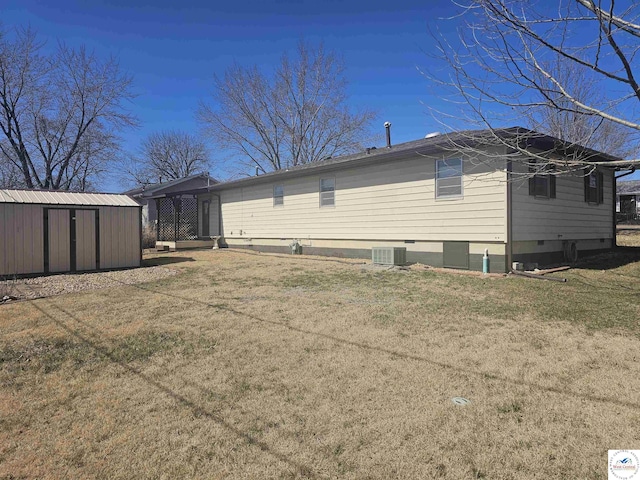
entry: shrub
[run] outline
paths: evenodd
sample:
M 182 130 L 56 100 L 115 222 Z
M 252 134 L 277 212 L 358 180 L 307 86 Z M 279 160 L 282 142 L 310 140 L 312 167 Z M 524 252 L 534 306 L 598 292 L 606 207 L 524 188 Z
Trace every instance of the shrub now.
M 156 230 L 154 225 L 144 225 L 142 234 L 143 240 L 143 248 L 151 248 L 155 247 L 156 239 Z

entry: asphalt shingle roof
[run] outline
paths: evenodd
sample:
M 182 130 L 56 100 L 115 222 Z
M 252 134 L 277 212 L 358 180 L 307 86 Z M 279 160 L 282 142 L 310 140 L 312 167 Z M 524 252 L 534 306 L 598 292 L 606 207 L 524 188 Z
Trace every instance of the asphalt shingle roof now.
M 150 184 L 132 189 L 122 193 L 124 194 L 132 196 L 144 193 L 146 197 L 163 190 L 196 178 L 201 178 L 205 181 L 209 177 L 212 184 L 219 182 L 214 177 L 210 177 L 206 174 L 196 174 L 162 183 Z M 204 184 L 203 188 L 207 186 Z
M 506 145 L 501 143 L 498 137 L 505 138 L 521 138 L 533 145 L 545 150 L 551 150 L 563 147 L 570 151 L 579 149 L 594 157 L 606 161 L 620 159 L 576 145 L 571 145 L 556 138 L 519 127 L 512 127 L 498 130 L 468 130 L 430 136 L 417 140 L 394 145 L 387 147 L 369 148 L 354 154 L 346 155 L 275 171 L 260 175 L 222 182 L 213 185 L 208 189 L 214 191 L 239 186 L 256 184 L 270 181 L 275 178 L 285 178 L 301 176 L 311 171 L 320 172 L 337 168 L 354 166 L 382 161 L 391 161 L 396 158 L 405 157 L 407 153 L 414 153 L 423 155 L 455 149 L 457 145 L 477 146 Z

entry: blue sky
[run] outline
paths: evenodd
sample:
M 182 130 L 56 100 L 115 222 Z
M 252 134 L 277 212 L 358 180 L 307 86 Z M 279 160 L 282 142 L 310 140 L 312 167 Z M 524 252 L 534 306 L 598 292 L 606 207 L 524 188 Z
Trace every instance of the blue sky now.
M 195 112 L 200 101 L 208 101 L 214 74 L 221 75 L 233 61 L 245 66 L 255 65 L 267 69 L 277 62 L 284 51 L 293 51 L 300 38 L 314 43 L 321 42 L 344 57 L 352 107 L 373 109 L 379 113 L 374 126 L 381 133 L 379 143 L 383 143 L 384 121 L 392 121 L 392 142 L 397 143 L 422 138 L 426 133 L 443 130 L 426 106 L 442 107 L 441 91 L 418 72 L 418 68 L 428 69 L 434 62 L 428 55 L 435 50 L 429 27 L 451 34 L 458 24 L 455 20 L 443 20 L 456 12 L 451 1 L 397 0 L 340 1 L 332 0 L 219 1 L 173 0 L 52 1 L 32 0 L 0 0 L 1 21 L 6 28 L 31 25 L 52 48 L 59 39 L 71 46 L 85 45 L 101 56 L 113 55 L 119 58 L 122 70 L 134 76 L 134 88 L 138 96 L 130 109 L 141 121 L 141 127 L 124 135 L 124 151 L 136 153 L 143 138 L 153 131 L 172 129 L 198 132 Z M 117 182 L 108 181 L 101 190 L 114 191 L 122 188 Z M 226 172 L 212 170 L 212 174 L 224 176 Z
M 60 39 L 71 46 L 85 45 L 100 55 L 112 54 L 119 58 L 122 70 L 134 75 L 134 88 L 138 95 L 130 110 L 140 118 L 141 128 L 124 136 L 126 150 L 136 152 L 143 137 L 154 131 L 168 129 L 196 131 L 198 127 L 194 117 L 199 101 L 208 99 L 214 74 L 221 74 L 234 61 L 246 66 L 253 65 L 269 69 L 287 49 L 292 52 L 300 38 L 316 43 L 321 42 L 344 57 L 349 85 L 350 102 L 354 108 L 370 108 L 380 113 L 374 126 L 379 129 L 383 143 L 384 121 L 392 121 L 392 142 L 398 143 L 423 137 L 427 133 L 442 129 L 424 106 L 436 101 L 427 81 L 416 69 L 427 67 L 430 60 L 426 54 L 432 47 L 427 24 L 452 13 L 450 1 L 432 2 L 406 0 L 392 1 L 293 1 L 289 0 L 226 2 L 185 0 L 181 1 L 75 1 L 3 0 L 1 23 L 6 27 L 31 25 L 51 47 Z M 120 187 L 109 183 L 104 189 L 111 190 Z

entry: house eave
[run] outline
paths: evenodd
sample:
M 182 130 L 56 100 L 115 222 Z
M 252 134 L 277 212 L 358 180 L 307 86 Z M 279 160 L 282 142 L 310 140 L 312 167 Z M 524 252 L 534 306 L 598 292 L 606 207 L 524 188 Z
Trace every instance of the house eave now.
M 541 149 L 548 155 L 571 155 L 582 152 L 594 162 L 611 162 L 611 168 L 620 168 L 626 165 L 621 159 L 577 145 L 568 144 L 556 138 L 519 127 L 506 128 L 506 129 L 453 132 L 385 148 L 367 149 L 366 151 L 333 159 L 295 167 L 289 170 L 281 170 L 261 175 L 218 183 L 207 188 L 209 192 L 221 191 L 233 188 L 277 182 L 300 177 L 395 161 L 410 155 L 451 155 L 458 149 L 469 148 L 482 148 L 488 150 L 492 148 L 504 148 L 509 146 L 508 140 L 526 141 L 525 149 L 530 147 Z

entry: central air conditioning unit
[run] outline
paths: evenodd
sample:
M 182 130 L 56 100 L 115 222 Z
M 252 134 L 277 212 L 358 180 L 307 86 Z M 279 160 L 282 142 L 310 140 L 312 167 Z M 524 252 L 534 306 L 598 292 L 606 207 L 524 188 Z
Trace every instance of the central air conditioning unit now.
M 372 260 L 373 264 L 386 265 L 406 265 L 406 248 L 402 247 L 372 247 Z

